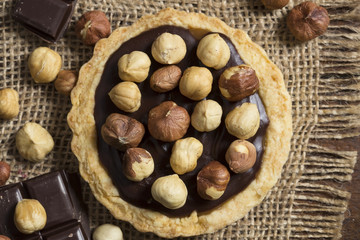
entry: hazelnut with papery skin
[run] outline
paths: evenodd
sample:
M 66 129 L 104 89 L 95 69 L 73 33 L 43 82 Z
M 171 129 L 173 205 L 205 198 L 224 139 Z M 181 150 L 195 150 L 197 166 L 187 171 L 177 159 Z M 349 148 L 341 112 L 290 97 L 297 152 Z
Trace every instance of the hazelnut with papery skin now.
M 30 234 L 36 231 L 38 231 L 44 228 L 47 220 L 46 212 L 44 208 L 38 200 L 34 199 L 24 199 L 17 203 L 15 210 L 14 217 L 14 222 L 17 229 L 21 232 L 25 234 Z
M 127 112 L 134 112 L 138 110 L 140 108 L 141 104 L 141 93 L 138 87 L 135 83 L 131 82 L 121 82 L 112 88 L 110 92 L 109 91 L 109 96 L 112 101 L 119 109 L 124 111 Z
M 286 6 L 289 2 L 289 0 L 262 0 L 262 2 L 265 6 L 267 8 L 272 10 L 276 9 L 280 9 Z
M 330 21 L 327 10 L 323 7 L 319 6 L 315 3 L 308 1 L 306 1 L 294 7 L 290 12 L 287 17 L 287 25 L 292 34 L 296 37 L 295 38 L 303 42 L 311 40 L 325 33 L 329 25 Z
M 186 45 L 183 39 L 178 35 L 165 32 L 156 38 L 152 45 L 151 50 L 152 55 L 156 61 L 162 64 L 176 64 L 180 62 L 184 57 L 186 53 Z
M 109 36 L 111 32 L 111 25 L 104 12 L 97 10 L 93 10 L 95 11 L 90 11 L 83 14 L 80 18 L 76 24 L 75 31 L 80 39 L 82 39 L 83 43 L 90 46 L 95 45 L 100 39 L 105 38 Z
M 171 66 L 166 66 L 159 69 L 154 72 L 150 79 L 150 87 L 155 91 L 161 93 L 167 92 L 177 87 L 182 74 L 181 70 L 178 66 L 174 65 L 169 65 Z
M 78 76 L 77 72 L 72 70 L 61 70 L 58 75 L 57 78 L 54 83 L 55 88 L 60 94 L 68 96 L 71 92 L 72 90 L 75 86 L 77 82 Z
M 150 69 L 151 61 L 147 54 L 143 52 L 139 51 L 134 51 L 132 52 L 124 55 L 119 59 L 118 64 L 118 73 L 120 78 L 125 81 L 138 82 L 143 82 L 148 76 L 149 71 Z
M 92 237 L 93 235 L 93 240 L 123 240 L 123 234 L 120 228 L 120 227 L 110 224 L 105 224 L 98 226 L 94 231 Z
M 154 161 L 150 153 L 146 150 L 142 148 L 128 148 L 125 153 L 123 157 L 123 172 L 126 177 L 130 180 L 138 182 L 143 180 L 143 179 L 148 177 L 153 173 L 154 169 Z
M 28 66 L 32 77 L 36 83 L 48 83 L 54 81 L 60 71 L 62 64 L 62 59 L 60 55 L 56 52 L 46 47 L 38 47 L 33 51 L 29 57 L 28 62 Z
M 200 170 L 197 176 L 197 191 L 200 196 L 204 199 L 209 200 L 214 200 L 218 199 L 222 196 L 225 191 L 230 180 L 230 174 L 226 167 L 217 161 L 211 161 L 205 166 Z
M 190 124 L 190 117 L 186 109 L 178 105 L 172 101 L 166 101 L 155 107 L 149 111 L 148 120 L 148 129 L 152 137 L 159 140 L 166 142 L 171 142 L 177 140 L 181 138 L 185 135 Z
M 102 125 L 101 132 L 104 141 L 108 144 L 116 148 L 121 151 L 125 151 L 126 149 L 138 146 L 142 139 L 145 133 L 145 129 L 142 123 L 141 123 L 135 119 L 128 117 L 128 116 L 116 113 L 112 113 L 107 117 L 106 122 Z
M 0 164 L 0 186 L 4 185 L 9 178 L 10 176 L 10 165 L 7 163 L 3 161 L 1 161 Z
M 17 116 L 19 113 L 20 106 L 19 105 L 19 95 L 17 91 L 13 89 L 10 88 L 0 89 L 0 118 L 8 120 L 13 118 Z
M 11 240 L 9 237 L 2 235 L 0 235 L 0 240 Z
M 250 103 L 243 103 L 239 108 L 239 106 L 235 108 L 230 112 L 227 115 L 225 119 L 225 124 L 227 129 L 230 134 L 240 139 L 246 139 L 250 138 L 255 135 L 259 128 L 260 124 L 260 115 L 256 104 Z
M 222 108 L 216 101 L 212 100 L 208 99 L 210 100 L 202 100 L 201 102 L 197 103 L 191 116 L 191 125 L 198 131 L 203 132 L 207 132 L 215 130 L 220 124 L 221 122 L 222 112 L 223 114 Z
M 223 68 L 228 62 L 230 58 L 230 50 L 227 44 L 223 38 L 218 34 L 214 33 L 215 34 L 211 34 L 207 35 L 201 39 L 198 45 L 196 55 L 197 53 L 197 56 L 205 66 L 210 67 L 211 67 L 217 70 Z
M 153 184 L 151 188 L 151 193 L 153 197 L 156 201 L 160 203 L 167 208 L 172 209 L 177 209 L 181 207 L 185 204 L 187 198 L 188 192 L 185 183 L 181 180 L 177 174 L 166 176 L 158 178 Z
M 188 68 L 184 71 L 183 75 L 180 80 L 179 87 L 181 94 L 187 97 L 192 100 L 197 101 L 202 99 L 206 97 L 211 91 L 212 87 L 213 77 L 211 73 L 207 68 L 193 66 Z
M 229 147 L 226 152 L 225 157 L 226 160 L 229 165 L 229 167 L 233 172 L 238 173 L 242 173 L 247 171 L 253 167 L 256 161 L 256 149 L 254 145 L 252 143 L 245 140 L 234 140 Z
M 226 69 L 221 75 L 218 82 L 221 93 L 228 101 L 239 101 L 246 97 L 251 95 L 255 93 L 259 88 L 259 80 L 256 75 L 255 70 L 249 66 L 245 65 L 241 65 L 232 67 Z

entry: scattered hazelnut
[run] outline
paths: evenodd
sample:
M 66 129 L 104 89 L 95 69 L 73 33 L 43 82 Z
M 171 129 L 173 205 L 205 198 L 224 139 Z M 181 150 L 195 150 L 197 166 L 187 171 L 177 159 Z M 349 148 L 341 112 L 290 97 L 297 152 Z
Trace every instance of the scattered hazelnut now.
M 138 110 L 140 108 L 141 104 L 141 93 L 138 87 L 135 83 L 131 82 L 122 82 L 113 87 L 109 93 L 110 98 L 115 105 L 121 110 L 125 111 L 126 112 L 134 112 Z
M 218 199 L 222 196 L 225 191 L 229 181 L 230 181 L 230 174 L 226 167 L 217 161 L 211 161 L 205 166 L 200 170 L 197 176 L 197 191 L 200 196 L 204 199 L 209 200 L 214 200 Z
M 0 118 L 3 119 L 11 119 L 17 116 L 19 112 L 19 95 L 17 91 L 13 89 L 10 88 L 0 89 Z
M 128 148 L 137 147 L 141 141 L 145 133 L 145 129 L 142 123 L 141 123 L 135 119 L 128 117 L 128 116 L 116 113 L 112 113 L 107 117 L 106 122 L 102 125 L 101 132 L 104 141 L 108 144 L 116 148 L 121 151 L 125 151 Z
M 196 55 L 197 53 L 197 56 L 205 66 L 210 67 L 211 67 L 217 70 L 223 68 L 228 62 L 230 58 L 230 50 L 227 44 L 223 38 L 218 34 L 214 33 L 215 34 L 211 34 L 207 35 L 201 39 L 198 45 Z
M 166 66 L 159 69 L 154 72 L 150 79 L 150 86 L 153 90 L 157 92 L 162 93 L 172 90 L 179 85 L 178 84 L 178 83 L 181 77 L 181 70 L 178 66 L 174 65 L 169 65 L 171 66 Z
M 93 235 L 93 240 L 123 240 L 123 234 L 120 228 L 120 227 L 110 224 L 105 224 L 98 226 L 94 231 L 92 237 Z
M 82 39 L 83 43 L 90 46 L 95 45 L 100 39 L 105 38 L 109 36 L 111 32 L 111 25 L 104 12 L 97 10 L 93 10 L 95 11 L 90 11 L 83 14 L 77 22 L 75 27 L 75 31 L 79 38 Z
M 203 146 L 200 141 L 193 137 L 188 137 L 188 138 L 177 140 L 174 145 L 172 149 L 172 153 L 170 159 L 170 164 L 174 172 L 181 175 L 182 174 L 192 171 L 196 168 L 198 159 L 202 154 L 203 150 Z
M 246 97 L 251 95 L 256 92 L 259 88 L 259 80 L 256 75 L 255 70 L 249 66 L 245 65 L 240 65 L 232 67 L 226 69 L 221 75 L 218 82 L 221 93 L 227 100 L 232 101 L 239 101 Z
M 240 139 L 247 139 L 255 135 L 259 127 L 260 123 L 260 115 L 256 104 L 250 103 L 244 103 L 239 107 L 234 108 L 226 117 L 225 124 L 227 129 L 230 134 Z
M 147 54 L 143 52 L 139 51 L 134 51 L 129 54 L 126 54 L 121 57 L 118 62 L 118 73 L 120 78 L 125 81 L 139 82 L 143 82 L 148 76 L 149 71 L 151 63 L 151 61 Z
M 207 132 L 215 130 L 220 124 L 222 115 L 223 112 L 221 107 L 216 101 L 212 100 L 203 100 L 198 103 L 197 103 L 191 116 L 191 123 L 194 128 L 198 131 L 203 132 Z
M 181 180 L 177 174 L 166 176 L 158 178 L 153 184 L 151 188 L 151 193 L 154 199 L 160 203 L 167 208 L 172 209 L 177 209 L 181 207 L 185 204 L 187 198 L 188 192 L 185 183 Z
M 175 64 L 180 62 L 184 57 L 186 53 L 186 45 L 183 39 L 178 35 L 165 32 L 156 38 L 152 45 L 151 50 L 152 55 L 156 61 L 162 64 Z
M 38 200 L 34 199 L 24 199 L 17 203 L 15 210 L 14 218 L 14 222 L 17 229 L 21 232 L 25 234 L 30 234 L 36 231 L 38 231 L 44 228 L 47 220 L 46 212 L 44 208 Z
M 2 235 L 0 235 L 0 240 L 11 240 L 9 237 Z
M 52 137 L 47 130 L 38 124 L 32 122 L 28 122 L 18 131 L 15 138 L 16 142 L 16 146 L 21 156 L 26 159 L 35 162 L 39 162 L 43 160 L 46 156 L 52 150 L 54 146 L 54 141 Z
M 152 137 L 159 140 L 166 142 L 171 142 L 177 140 L 181 138 L 185 135 L 190 124 L 190 118 L 188 113 L 186 109 L 178 105 L 174 102 L 170 101 L 166 101 L 155 107 L 149 111 L 148 120 L 148 129 Z
M 179 87 L 181 94 L 191 99 L 192 100 L 197 101 L 202 99 L 206 97 L 211 91 L 212 87 L 213 77 L 210 71 L 206 68 L 202 67 L 197 67 L 193 66 L 188 68 L 184 71 L 183 75 L 180 80 Z
M 125 153 L 123 157 L 123 170 L 124 174 L 129 180 L 139 182 L 148 177 L 153 173 L 154 169 L 154 161 L 150 153 L 144 149 L 142 148 L 128 148 Z
M 245 140 L 235 140 L 235 141 L 231 143 L 231 144 L 227 150 L 225 156 L 225 158 L 231 170 L 236 173 L 242 173 L 247 171 L 254 166 L 254 165 L 256 161 L 256 149 L 254 145 L 252 143 Z
M 58 75 L 57 78 L 54 83 L 55 88 L 60 94 L 68 96 L 69 95 L 76 84 L 78 76 L 77 72 L 72 70 L 61 70 Z
M 267 8 L 272 10 L 276 9 L 280 9 L 286 6 L 289 2 L 289 0 L 262 0 L 262 2 L 265 6 Z
M 0 164 L 0 186 L 4 185 L 9 178 L 10 176 L 10 165 L 7 163 L 3 161 L 1 161 Z
M 308 1 L 306 1 L 294 7 L 290 12 L 287 17 L 287 25 L 292 34 L 299 40 L 305 42 L 324 34 L 326 31 L 330 21 L 327 10 L 323 7 L 319 6 L 315 3 Z
M 34 50 L 31 54 L 28 60 L 28 66 L 32 77 L 36 83 L 48 83 L 54 81 L 58 74 L 62 65 L 62 59 L 60 55 L 56 52 L 46 47 L 39 47 Z

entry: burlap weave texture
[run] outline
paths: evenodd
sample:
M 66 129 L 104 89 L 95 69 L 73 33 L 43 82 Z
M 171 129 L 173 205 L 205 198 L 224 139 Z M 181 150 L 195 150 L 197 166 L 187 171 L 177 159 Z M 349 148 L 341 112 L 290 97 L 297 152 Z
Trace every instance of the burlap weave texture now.
M 66 121 L 66 116 L 71 107 L 70 99 L 57 93 L 53 84 L 36 84 L 31 78 L 27 64 L 27 57 L 38 46 L 48 46 L 59 53 L 63 59 L 63 69 L 79 70 L 82 64 L 88 61 L 92 54 L 92 48 L 84 46 L 76 36 L 74 30 L 75 21 L 85 12 L 96 9 L 104 11 L 110 19 L 113 28 L 131 24 L 143 15 L 155 13 L 166 7 L 172 7 L 176 9 L 202 13 L 220 18 L 230 26 L 242 29 L 257 43 L 263 47 L 269 56 L 283 73 L 286 84 L 292 98 L 293 127 L 294 131 L 289 159 L 283 170 L 282 177 L 261 205 L 251 210 L 245 218 L 215 233 L 191 238 L 192 239 L 337 239 L 341 237 L 341 227 L 350 194 L 340 188 L 343 182 L 350 181 L 357 156 L 357 152 L 347 151 L 336 151 L 329 147 L 322 146 L 320 142 L 325 139 L 340 139 L 359 135 L 360 121 L 360 73 L 359 69 L 360 63 L 360 29 L 354 22 L 359 22 L 360 0 L 328 0 L 314 1 L 328 9 L 332 21 L 326 35 L 306 43 L 300 43 L 294 40 L 286 26 L 286 16 L 290 8 L 303 1 L 297 0 L 291 1 L 287 7 L 280 10 L 270 11 L 265 9 L 260 0 L 215 0 L 211 1 L 191 0 L 175 1 L 79 0 L 72 21 L 66 34 L 57 44 L 47 44 L 15 22 L 9 15 L 14 1 L 6 0 L 0 2 L 0 88 L 10 87 L 18 91 L 20 96 L 20 113 L 18 117 L 8 121 L 0 120 L 0 160 L 10 163 L 12 169 L 10 183 L 27 179 L 54 170 L 64 168 L 72 172 L 77 171 L 77 161 L 70 149 L 71 133 Z M 15 147 L 15 133 L 27 121 L 34 121 L 45 127 L 55 139 L 55 148 L 43 163 L 33 164 L 21 158 Z M 91 225 L 94 227 L 104 223 L 113 223 L 122 227 L 125 239 L 159 239 L 155 235 L 148 233 L 144 234 L 137 231 L 127 223 L 115 220 L 104 207 L 95 200 L 87 184 L 83 183 L 83 196 L 90 210 Z

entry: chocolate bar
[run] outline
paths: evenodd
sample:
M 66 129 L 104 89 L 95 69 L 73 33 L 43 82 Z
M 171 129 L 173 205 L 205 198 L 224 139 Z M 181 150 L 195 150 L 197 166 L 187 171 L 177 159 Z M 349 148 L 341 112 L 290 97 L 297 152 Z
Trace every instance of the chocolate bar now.
M 0 218 L 0 235 L 4 235 L 9 237 L 14 240 L 62 240 L 66 239 L 77 240 L 85 240 L 90 239 L 90 228 L 86 208 L 80 199 L 80 195 L 81 191 L 79 177 L 75 174 L 68 174 L 63 170 L 42 175 L 25 181 L 0 187 L 0 207 L 1 211 Z M 23 199 L 37 199 L 43 206 L 47 214 L 47 221 L 43 230 L 26 235 L 18 231 L 14 223 L 14 213 L 16 204 Z
M 26 28 L 40 37 L 46 41 L 51 42 L 55 42 L 59 40 L 63 35 L 66 30 L 69 23 L 75 7 L 76 1 L 77 0 L 17 0 L 14 8 L 12 14 L 13 18 L 20 23 Z

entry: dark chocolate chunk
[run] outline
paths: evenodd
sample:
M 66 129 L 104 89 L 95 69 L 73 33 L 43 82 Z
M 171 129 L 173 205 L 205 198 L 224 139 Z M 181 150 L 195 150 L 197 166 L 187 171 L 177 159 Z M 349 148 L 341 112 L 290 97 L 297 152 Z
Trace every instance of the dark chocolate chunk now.
M 30 239 L 55 239 L 90 239 L 90 230 L 86 208 L 82 202 L 80 195 L 81 191 L 79 177 L 75 174 L 67 174 L 64 170 L 53 172 L 39 176 L 35 178 L 18 183 L 0 187 L 0 207 L 1 211 L 0 218 L 0 235 L 4 235 L 9 237 L 14 240 L 19 239 L 29 240 Z M 47 214 L 47 222 L 43 230 L 27 235 L 23 234 L 16 229 L 14 222 L 14 212 L 17 203 L 25 198 L 36 199 L 43 205 Z
M 14 8 L 12 14 L 13 18 L 20 23 L 26 28 L 36 34 L 40 37 L 46 41 L 51 42 L 55 42 L 59 40 L 63 35 L 67 28 L 74 10 L 76 2 L 76 0 L 17 0 Z

